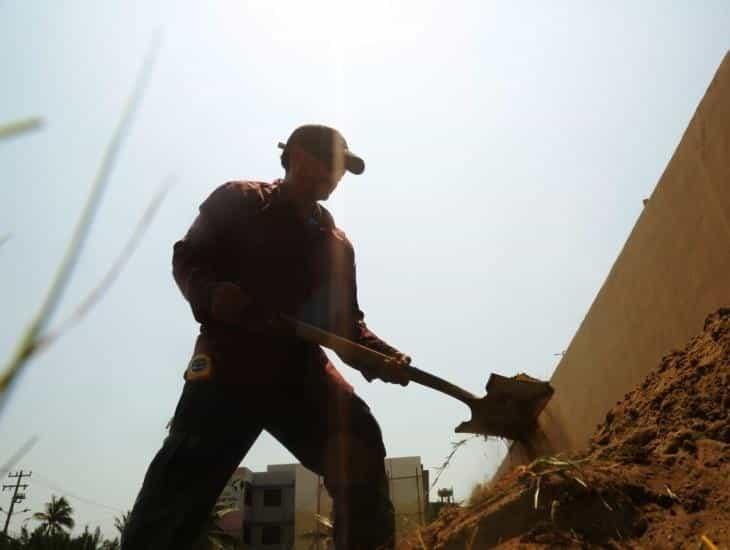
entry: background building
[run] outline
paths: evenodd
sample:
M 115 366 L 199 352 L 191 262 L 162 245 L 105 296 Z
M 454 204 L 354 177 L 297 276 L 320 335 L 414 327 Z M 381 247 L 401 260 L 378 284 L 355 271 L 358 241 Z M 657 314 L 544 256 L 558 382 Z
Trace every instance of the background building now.
M 222 529 L 240 538 L 246 549 L 293 549 L 297 550 L 326 549 L 330 547 L 332 501 L 323 484 L 323 479 L 300 464 L 268 465 L 266 472 L 254 472 L 244 467 L 238 468 L 229 481 L 218 500 L 219 508 L 231 509 L 220 522 Z M 384 462 L 389 481 L 390 492 L 396 514 L 396 529 L 403 531 L 424 523 L 427 515 L 429 474 L 422 466 L 420 456 L 388 458 Z

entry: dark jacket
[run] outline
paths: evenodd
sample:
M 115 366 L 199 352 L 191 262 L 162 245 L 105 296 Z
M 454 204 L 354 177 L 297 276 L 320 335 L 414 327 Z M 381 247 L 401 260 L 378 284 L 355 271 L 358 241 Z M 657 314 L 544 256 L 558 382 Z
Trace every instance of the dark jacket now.
M 202 324 L 195 351 L 208 354 L 213 358 L 216 375 L 231 381 L 270 382 L 290 376 L 293 369 L 322 366 L 328 361 L 319 346 L 303 342 L 285 330 L 267 329 L 264 320 L 279 312 L 286 313 L 391 356 L 398 352 L 368 329 L 357 301 L 354 249 L 344 233 L 337 228 L 329 212 L 319 204 L 310 219 L 302 221 L 282 193 L 281 182 L 267 183 L 233 181 L 220 186 L 201 204 L 199 214 L 185 237 L 174 245 L 173 274 L 180 289 L 190 304 L 196 320 Z M 210 314 L 211 292 L 216 283 L 235 282 L 254 302 L 240 325 L 229 325 L 214 321 Z

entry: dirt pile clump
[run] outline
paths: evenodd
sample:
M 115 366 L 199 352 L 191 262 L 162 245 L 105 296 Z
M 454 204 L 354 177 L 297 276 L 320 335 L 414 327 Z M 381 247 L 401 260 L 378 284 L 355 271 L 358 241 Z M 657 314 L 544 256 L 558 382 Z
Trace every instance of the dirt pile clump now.
M 641 384 L 609 411 L 584 452 L 566 457 L 546 457 L 516 469 L 484 487 L 469 505 L 447 509 L 430 525 L 413 534 L 401 547 L 422 549 L 586 547 L 617 548 L 667 548 L 730 547 L 730 309 L 722 309 L 707 318 L 702 332 L 690 341 L 684 350 L 669 353 Z

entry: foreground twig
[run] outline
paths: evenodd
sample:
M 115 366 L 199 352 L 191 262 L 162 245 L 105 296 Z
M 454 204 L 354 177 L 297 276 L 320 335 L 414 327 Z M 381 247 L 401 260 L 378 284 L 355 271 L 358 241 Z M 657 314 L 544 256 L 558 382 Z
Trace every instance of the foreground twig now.
M 41 128 L 43 122 L 41 118 L 37 117 L 31 117 L 29 118 L 23 119 L 0 125 L 0 139 L 16 136 L 22 133 Z
M 563 458 L 559 455 L 554 456 L 540 457 L 529 464 L 517 467 L 519 471 L 529 474 L 532 478 L 536 479 L 533 501 L 533 506 L 536 511 L 538 508 L 542 478 L 550 474 L 558 474 L 575 481 L 583 487 L 587 489 L 588 485 L 580 476 L 571 473 L 573 470 L 577 471 L 580 475 L 585 477 L 579 465 L 588 461 L 588 458 L 573 460 Z M 608 510 L 613 511 L 613 510 L 600 493 L 598 495 L 604 505 Z M 551 503 L 551 516 L 553 513 L 553 506 Z
M 7 473 L 14 468 L 17 463 L 34 447 L 39 438 L 36 434 L 25 442 L 18 451 L 16 451 L 0 469 L 0 477 L 4 476 Z
M 434 468 L 438 473 L 431 485 L 431 489 L 435 486 L 442 474 L 448 466 L 456 453 L 464 444 L 476 437 L 480 436 L 476 434 L 469 437 L 456 442 L 451 443 L 452 447 L 451 451 L 442 464 L 438 467 Z
M 466 550 L 472 550 L 479 528 L 479 524 L 477 524 L 472 531 L 468 541 L 465 545 Z
M 110 174 L 147 84 L 158 48 L 156 39 L 146 57 L 130 97 L 126 105 L 117 127 L 104 154 L 90 192 L 62 261 L 40 308 L 24 332 L 11 358 L 0 376 L 0 415 L 7 400 L 8 391 L 23 366 L 36 350 L 39 336 L 43 331 L 58 305 L 87 237 L 101 198 L 108 182 Z

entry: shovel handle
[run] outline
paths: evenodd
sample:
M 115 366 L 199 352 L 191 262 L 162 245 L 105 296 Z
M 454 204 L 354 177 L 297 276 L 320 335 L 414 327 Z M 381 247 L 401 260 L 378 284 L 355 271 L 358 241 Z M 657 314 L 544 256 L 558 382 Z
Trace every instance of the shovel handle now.
M 306 341 L 326 347 L 345 357 L 351 357 L 356 362 L 362 365 L 375 368 L 381 367 L 390 357 L 381 353 L 297 319 L 288 315 L 282 314 L 283 319 L 295 328 L 297 336 Z M 406 367 L 410 380 L 422 385 L 431 388 L 463 402 L 471 407 L 478 398 L 469 392 L 441 378 L 412 366 Z
M 479 399 L 471 393 L 437 376 L 412 366 L 407 366 L 406 369 L 409 374 L 409 378 L 413 381 L 421 385 L 428 387 L 452 397 L 463 402 L 470 407 Z

